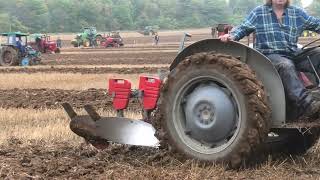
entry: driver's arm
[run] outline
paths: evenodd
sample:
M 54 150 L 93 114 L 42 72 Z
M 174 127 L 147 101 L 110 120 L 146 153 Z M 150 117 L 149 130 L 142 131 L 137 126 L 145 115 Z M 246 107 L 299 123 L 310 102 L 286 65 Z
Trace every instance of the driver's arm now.
M 255 10 L 253 10 L 246 18 L 243 23 L 233 30 L 230 33 L 232 37 L 232 40 L 237 41 L 241 40 L 243 37 L 247 36 L 253 32 L 254 32 L 255 28 L 256 20 L 257 18 Z
M 303 10 L 301 8 L 300 11 L 302 18 L 304 22 L 305 28 L 307 30 L 313 31 L 319 33 L 320 33 L 320 19 L 309 15 Z

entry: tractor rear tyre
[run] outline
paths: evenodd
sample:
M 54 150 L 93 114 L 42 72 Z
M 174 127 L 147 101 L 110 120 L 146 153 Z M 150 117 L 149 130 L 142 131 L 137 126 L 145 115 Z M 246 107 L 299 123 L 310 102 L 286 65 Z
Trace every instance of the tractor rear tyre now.
M 14 49 L 15 48 L 8 46 L 6 46 L 2 48 L 0 61 L 0 65 L 3 66 L 14 66 L 19 65 L 19 63 L 18 50 Z
M 195 159 L 201 162 L 212 162 L 225 164 L 230 168 L 238 168 L 247 163 L 253 154 L 260 152 L 262 146 L 267 138 L 270 127 L 270 110 L 262 84 L 248 65 L 231 56 L 223 54 L 215 54 L 213 51 L 208 53 L 199 53 L 188 57 L 172 70 L 164 82 L 160 99 L 160 113 L 153 124 L 158 131 L 156 135 L 161 141 L 162 145 L 189 158 Z

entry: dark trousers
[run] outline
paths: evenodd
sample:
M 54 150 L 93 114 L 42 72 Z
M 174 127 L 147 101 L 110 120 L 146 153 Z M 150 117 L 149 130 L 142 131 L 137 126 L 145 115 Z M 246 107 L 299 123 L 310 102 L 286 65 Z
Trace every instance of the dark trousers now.
M 314 72 L 308 60 L 307 56 L 309 56 L 313 64 L 318 72 L 320 72 L 320 48 L 316 48 L 301 56 L 297 57 L 291 57 L 283 55 L 277 54 L 271 54 L 267 56 L 271 61 L 277 70 L 282 80 L 284 87 L 287 99 L 297 110 L 297 117 L 301 116 L 310 105 L 312 101 L 312 98 L 308 91 L 304 86 L 303 83 L 298 76 L 298 72 L 308 72 L 312 73 Z

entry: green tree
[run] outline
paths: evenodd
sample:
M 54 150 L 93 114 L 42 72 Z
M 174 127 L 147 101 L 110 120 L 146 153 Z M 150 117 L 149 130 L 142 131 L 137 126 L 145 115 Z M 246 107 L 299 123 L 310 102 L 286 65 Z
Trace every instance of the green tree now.
M 19 21 L 23 23 L 23 25 L 27 26 L 31 32 L 38 32 L 47 31 L 48 25 L 48 10 L 47 6 L 43 0 L 16 0 L 15 4 L 14 11 L 10 13 L 10 15 L 14 15 Z
M 93 0 L 9 0 L 11 1 L 0 0 L 0 31 L 13 29 L 32 32 L 80 32 L 84 26 L 96 26 L 99 31 L 124 30 L 133 30 L 142 29 L 146 26 L 157 26 L 163 29 L 189 28 L 196 27 L 207 27 L 217 23 L 229 23 L 236 24 L 240 23 L 247 14 L 255 7 L 264 3 L 264 0 L 229 0 L 229 4 L 224 0 Z M 314 1 L 313 5 L 306 9 L 314 16 L 319 16 L 319 1 Z M 294 0 L 294 3 L 299 5 L 300 0 Z
M 123 30 L 121 29 L 129 29 L 133 28 L 133 20 L 132 15 L 133 13 L 131 12 L 132 8 L 131 2 L 129 1 L 124 0 L 120 0 L 113 6 L 112 11 L 112 16 L 114 19 L 114 23 L 112 28 Z
M 28 28 L 23 25 L 22 24 L 16 17 L 11 17 L 10 15 L 3 13 L 1 14 L 0 15 L 0 32 L 18 31 L 28 31 Z

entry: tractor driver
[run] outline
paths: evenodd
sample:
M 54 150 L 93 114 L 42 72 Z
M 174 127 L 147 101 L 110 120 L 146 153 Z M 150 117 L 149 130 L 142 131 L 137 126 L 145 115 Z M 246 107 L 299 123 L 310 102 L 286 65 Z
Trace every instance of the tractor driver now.
M 38 50 L 38 51 L 43 52 L 42 49 L 41 39 L 38 35 L 38 38 L 37 36 L 35 40 Z
M 230 33 L 219 37 L 223 42 L 227 42 L 231 40 L 238 41 L 253 32 L 256 32 L 256 49 L 269 58 L 279 73 L 283 83 L 288 100 L 294 104 L 298 110 L 298 116 L 309 117 L 315 115 L 317 115 L 320 109 L 320 101 L 314 98 L 304 86 L 302 81 L 299 79 L 297 71 L 313 72 L 306 56 L 294 60 L 294 53 L 298 51 L 297 44 L 298 38 L 304 30 L 311 30 L 320 33 L 320 19 L 310 16 L 301 8 L 290 5 L 290 0 L 266 0 L 265 4 L 257 7 L 248 15 L 244 22 Z M 311 51 L 308 55 L 316 68 L 319 73 L 320 58 L 320 47 Z
M 25 48 L 23 44 L 23 42 L 21 38 L 21 36 L 19 36 L 17 41 L 16 42 L 17 47 L 20 53 L 23 55 L 25 54 Z

